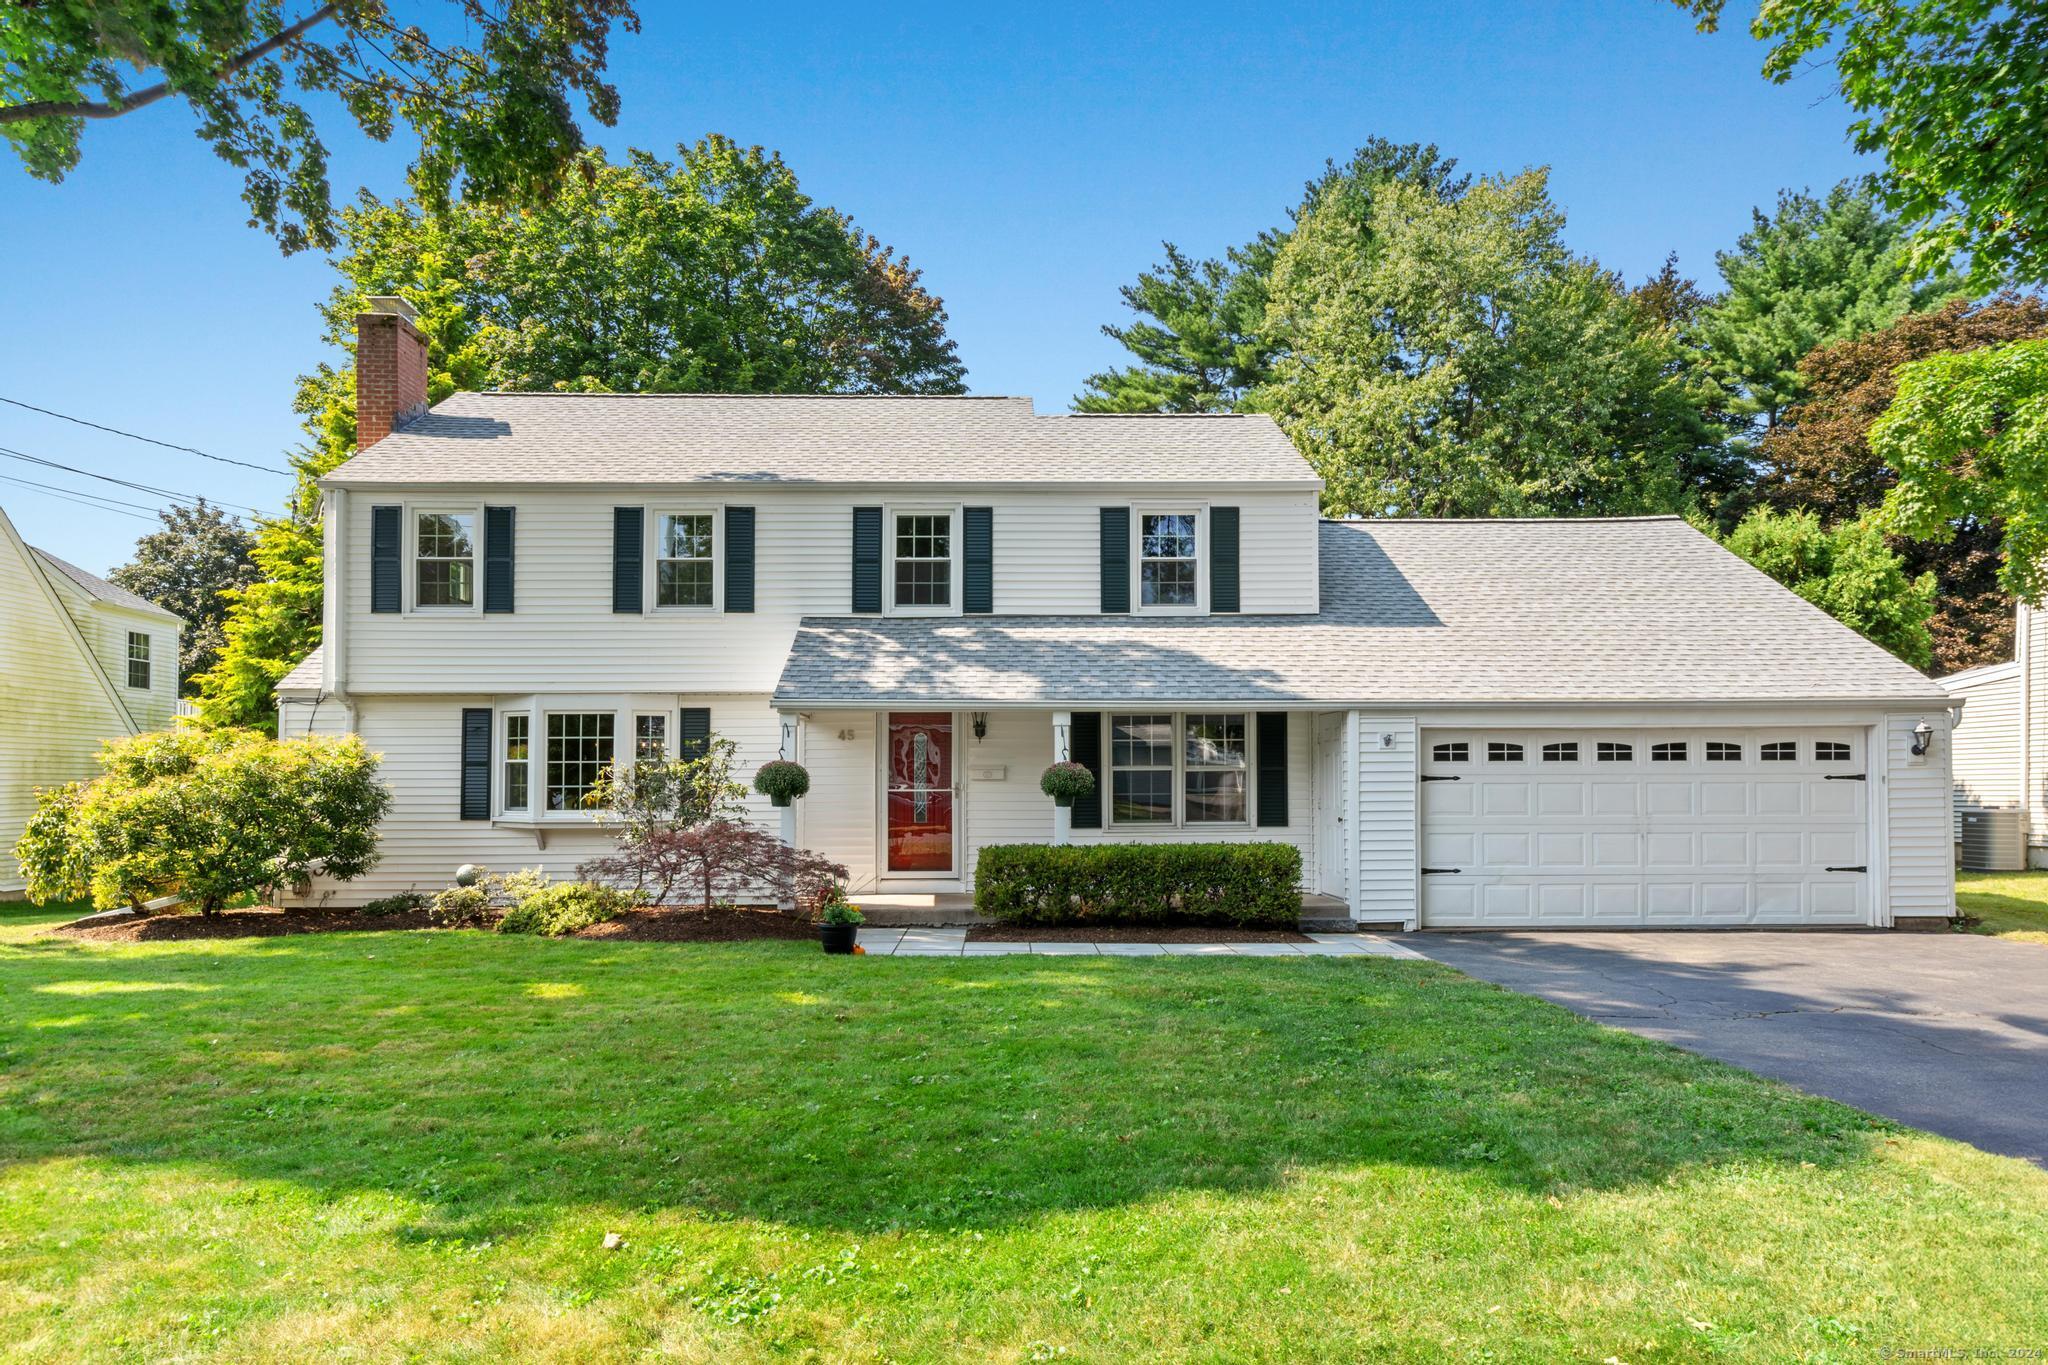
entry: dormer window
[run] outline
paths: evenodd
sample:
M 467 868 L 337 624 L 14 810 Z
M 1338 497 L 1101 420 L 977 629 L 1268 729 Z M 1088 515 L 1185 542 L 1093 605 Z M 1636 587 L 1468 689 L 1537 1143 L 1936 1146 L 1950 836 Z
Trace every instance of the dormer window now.
M 1194 611 L 1200 607 L 1199 563 L 1199 515 L 1193 510 L 1139 512 L 1138 604 L 1141 610 Z

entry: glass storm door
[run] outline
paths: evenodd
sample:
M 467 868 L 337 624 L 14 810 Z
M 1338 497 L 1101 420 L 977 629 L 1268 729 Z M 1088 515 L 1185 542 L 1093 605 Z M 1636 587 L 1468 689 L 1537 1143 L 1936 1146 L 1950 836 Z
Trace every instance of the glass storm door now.
M 886 867 L 892 873 L 953 873 L 954 864 L 953 716 L 949 713 L 891 713 L 888 719 L 885 784 L 887 827 Z

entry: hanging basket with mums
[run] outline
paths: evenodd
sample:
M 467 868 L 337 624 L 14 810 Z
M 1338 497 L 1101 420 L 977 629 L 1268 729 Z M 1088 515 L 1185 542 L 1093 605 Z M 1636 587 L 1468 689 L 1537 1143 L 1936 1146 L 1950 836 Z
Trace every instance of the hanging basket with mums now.
M 1062 761 L 1051 765 L 1043 771 L 1040 782 L 1041 790 L 1052 798 L 1057 807 L 1068 808 L 1078 799 L 1084 799 L 1093 794 L 1096 788 L 1096 781 L 1092 772 L 1082 764 L 1071 761 Z
M 810 778 L 806 769 L 796 762 L 777 759 L 762 765 L 756 772 L 753 783 L 755 790 L 770 797 L 775 807 L 788 807 L 793 799 L 802 797 L 810 789 Z

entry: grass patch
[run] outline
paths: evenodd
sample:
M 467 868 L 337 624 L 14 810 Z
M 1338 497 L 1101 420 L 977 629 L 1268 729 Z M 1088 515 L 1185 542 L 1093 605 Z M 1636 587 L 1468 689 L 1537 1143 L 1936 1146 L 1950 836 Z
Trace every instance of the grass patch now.
M 112 946 L 11 935 L 0 947 L 0 1357 L 686 1358 L 1504 1360 L 1866 1359 L 1879 1346 L 2039 1342 L 2048 1337 L 2048 1173 L 1869 1117 L 1423 963 L 1374 959 L 827 959 L 813 947 L 533 941 L 479 933 L 365 934 Z
M 2048 944 L 2048 870 L 2016 873 L 1957 872 L 1957 907 L 1977 922 L 1968 926 L 1970 932 Z

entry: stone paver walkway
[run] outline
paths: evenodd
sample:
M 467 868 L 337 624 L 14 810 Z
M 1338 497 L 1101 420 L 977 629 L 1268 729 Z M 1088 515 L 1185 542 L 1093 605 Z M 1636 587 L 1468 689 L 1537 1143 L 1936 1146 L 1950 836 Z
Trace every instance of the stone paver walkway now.
M 1036 942 L 968 942 L 965 928 L 910 928 L 862 927 L 857 940 L 869 955 L 921 956 L 1070 955 L 1151 956 L 1355 957 L 1368 956 L 1421 959 L 1423 955 L 1386 937 L 1360 934 L 1311 934 L 1307 943 L 1103 943 L 1060 941 Z

